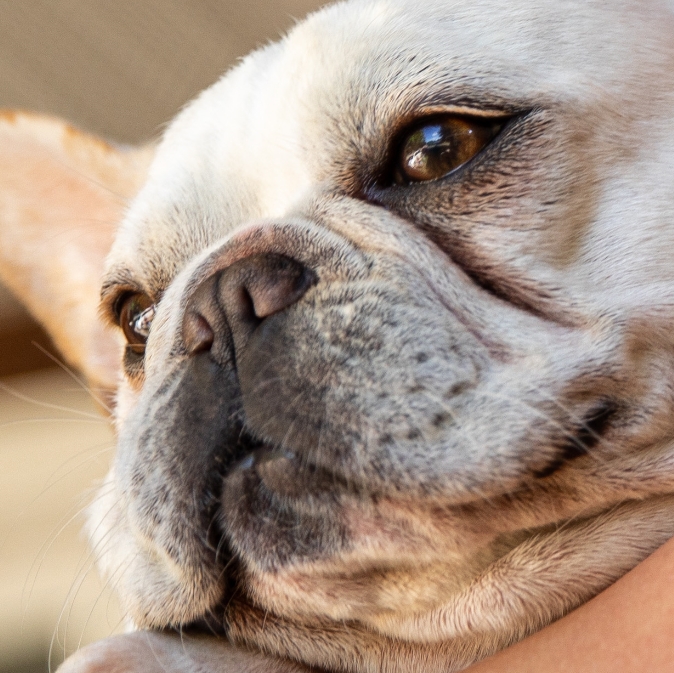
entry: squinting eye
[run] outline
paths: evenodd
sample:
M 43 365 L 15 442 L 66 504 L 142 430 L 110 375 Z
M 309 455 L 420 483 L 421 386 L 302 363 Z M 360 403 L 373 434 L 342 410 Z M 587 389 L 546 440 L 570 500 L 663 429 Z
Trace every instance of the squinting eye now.
M 506 119 L 491 119 L 479 117 L 445 116 L 425 120 L 403 137 L 394 176 L 398 184 L 436 180 L 457 169 L 475 156 L 492 140 L 496 137 L 506 123 Z
M 122 299 L 121 308 L 119 312 L 120 318 L 120 324 L 129 345 L 135 352 L 142 353 L 149 334 L 150 327 L 155 313 L 155 305 L 149 297 L 142 293 L 134 293 L 128 295 Z

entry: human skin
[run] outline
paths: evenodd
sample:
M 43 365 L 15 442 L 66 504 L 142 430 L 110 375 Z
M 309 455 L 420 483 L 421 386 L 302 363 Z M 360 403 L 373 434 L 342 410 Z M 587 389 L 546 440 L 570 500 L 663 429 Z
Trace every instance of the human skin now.
M 674 671 L 674 539 L 667 543 L 608 589 L 564 618 L 521 642 L 468 669 L 467 673 L 619 673 L 623 672 L 636 673 Z

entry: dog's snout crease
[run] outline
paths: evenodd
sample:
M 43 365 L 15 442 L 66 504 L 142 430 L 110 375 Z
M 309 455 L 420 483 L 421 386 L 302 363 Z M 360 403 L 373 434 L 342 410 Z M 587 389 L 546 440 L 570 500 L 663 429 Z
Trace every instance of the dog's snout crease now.
M 183 319 L 183 341 L 188 354 L 194 354 L 210 350 L 221 340 L 228 342 L 231 331 L 238 336 L 246 336 L 266 318 L 287 309 L 301 299 L 316 279 L 315 273 L 296 260 L 283 255 L 269 253 L 253 255 L 240 260 L 202 282 L 187 302 Z

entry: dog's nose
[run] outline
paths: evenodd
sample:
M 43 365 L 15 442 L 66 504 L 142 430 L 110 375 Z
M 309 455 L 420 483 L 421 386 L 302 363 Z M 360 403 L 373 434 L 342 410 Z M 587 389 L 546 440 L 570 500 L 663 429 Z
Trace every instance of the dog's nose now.
M 299 262 L 284 255 L 266 253 L 247 257 L 218 272 L 201 283 L 188 300 L 183 317 L 183 341 L 188 353 L 192 354 L 210 350 L 224 341 L 228 343 L 232 335 L 240 344 L 266 318 L 286 309 L 298 301 L 315 281 L 315 274 Z

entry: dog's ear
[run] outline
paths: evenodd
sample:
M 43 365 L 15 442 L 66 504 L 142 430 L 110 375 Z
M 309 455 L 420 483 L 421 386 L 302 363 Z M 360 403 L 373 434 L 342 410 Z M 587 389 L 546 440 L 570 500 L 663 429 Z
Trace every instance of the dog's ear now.
M 120 345 L 118 336 L 104 326 L 98 315 L 99 285 L 105 259 L 129 199 L 134 196 L 144 181 L 152 153 L 152 148 L 128 149 L 116 147 L 79 131 L 59 120 L 23 112 L 0 111 L 0 278 L 25 304 L 38 321 L 43 324 L 68 362 L 81 371 L 92 385 L 110 391 L 116 388 L 120 363 Z

